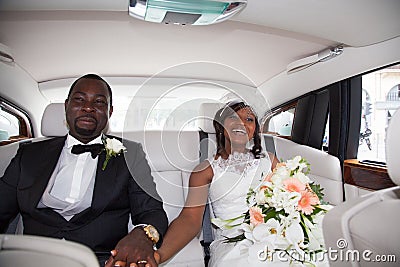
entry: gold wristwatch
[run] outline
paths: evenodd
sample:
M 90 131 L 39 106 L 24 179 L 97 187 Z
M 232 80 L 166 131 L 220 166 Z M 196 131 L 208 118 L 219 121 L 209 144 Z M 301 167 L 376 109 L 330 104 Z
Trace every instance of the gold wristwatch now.
M 148 238 L 155 244 L 159 241 L 160 237 L 158 232 L 156 228 L 153 226 L 149 224 L 149 225 L 144 226 L 143 229 Z

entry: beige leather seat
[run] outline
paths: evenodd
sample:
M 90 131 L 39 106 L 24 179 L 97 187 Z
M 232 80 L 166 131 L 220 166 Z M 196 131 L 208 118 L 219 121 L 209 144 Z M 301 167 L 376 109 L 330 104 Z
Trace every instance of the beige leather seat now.
M 51 267 L 55 266 L 60 267 L 98 267 L 99 264 L 94 254 L 88 247 L 74 242 L 37 236 L 21 235 L 0 235 L 0 266 L 4 267 L 13 266 L 46 267 Z
M 147 157 L 158 192 L 163 201 L 164 208 L 170 222 L 178 216 L 181 210 L 184 205 L 187 194 L 190 173 L 199 161 L 199 135 L 197 131 L 173 131 L 147 130 L 145 131 L 125 132 L 122 134 L 124 138 L 141 143 Z M 171 259 L 162 265 L 164 267 L 184 267 L 188 266 L 193 267 L 204 267 L 204 255 L 202 245 L 201 247 L 199 236 L 197 236 Z
M 400 259 L 400 186 L 390 188 L 373 192 L 356 199 L 349 200 L 329 211 L 325 217 L 323 223 L 323 230 L 326 247 L 332 253 L 334 257 L 329 257 L 330 262 L 330 266 L 398 266 Z M 400 112 L 398 109 L 391 120 L 387 130 L 386 143 L 386 159 L 389 176 L 395 184 L 400 185 L 400 167 L 399 160 L 400 142 L 399 138 L 400 134 Z

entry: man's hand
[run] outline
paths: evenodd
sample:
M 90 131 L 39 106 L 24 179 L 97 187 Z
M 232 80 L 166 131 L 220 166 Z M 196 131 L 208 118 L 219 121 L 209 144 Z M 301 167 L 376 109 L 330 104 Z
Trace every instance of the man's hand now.
M 116 266 L 125 267 L 157 267 L 158 265 L 154 257 L 153 243 L 146 235 L 141 227 L 136 227 L 138 228 L 133 229 L 129 234 L 119 241 L 115 248 L 111 253 L 112 255 L 106 263 L 105 267 L 112 267 Z

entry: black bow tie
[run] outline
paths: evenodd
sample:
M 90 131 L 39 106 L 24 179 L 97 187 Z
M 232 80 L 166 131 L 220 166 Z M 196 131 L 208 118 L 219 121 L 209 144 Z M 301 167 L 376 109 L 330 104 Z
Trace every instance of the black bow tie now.
M 96 156 L 100 154 L 104 148 L 104 145 L 102 144 L 81 145 L 80 145 L 73 145 L 72 150 L 71 148 L 71 153 L 76 154 L 80 154 L 88 152 L 92 154 L 91 155 L 93 159 L 97 157 Z

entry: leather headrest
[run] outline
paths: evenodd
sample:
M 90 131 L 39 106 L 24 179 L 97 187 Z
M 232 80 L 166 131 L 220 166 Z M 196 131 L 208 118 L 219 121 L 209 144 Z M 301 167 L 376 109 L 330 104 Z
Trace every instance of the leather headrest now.
M 42 117 L 41 124 L 41 132 L 43 136 L 52 136 L 50 137 L 59 136 L 65 136 L 68 132 L 67 124 L 66 123 L 64 103 L 51 103 L 46 107 Z
M 224 103 L 203 103 L 200 105 L 199 114 L 199 128 L 205 132 L 210 133 L 215 133 L 215 130 L 213 124 L 213 120 L 217 111 L 224 106 Z
M 390 177 L 395 184 L 400 185 L 400 166 L 399 162 L 400 144 L 400 138 L 399 140 L 400 132 L 400 111 L 398 109 L 392 117 L 390 121 L 389 125 L 387 129 L 386 142 L 386 161 L 387 165 L 388 173 Z

